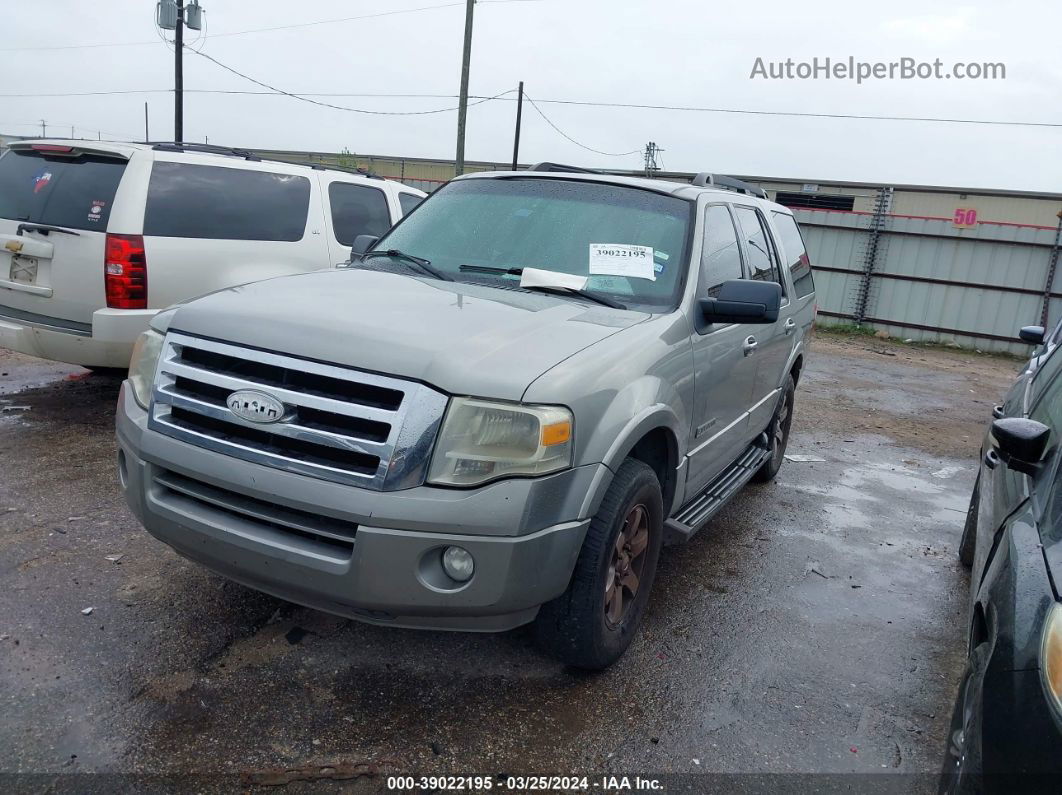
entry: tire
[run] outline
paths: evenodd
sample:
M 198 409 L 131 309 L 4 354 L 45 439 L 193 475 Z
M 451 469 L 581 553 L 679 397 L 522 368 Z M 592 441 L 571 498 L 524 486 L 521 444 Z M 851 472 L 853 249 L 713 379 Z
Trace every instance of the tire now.
M 751 480 L 761 483 L 766 483 L 774 479 L 782 464 L 790 433 L 793 417 L 795 394 L 795 383 L 791 374 L 787 377 L 778 406 L 766 430 L 769 440 L 771 455 L 753 476 Z
M 958 557 L 961 563 L 967 568 L 972 567 L 974 559 L 976 540 L 977 519 L 979 503 L 979 475 L 975 483 L 970 502 L 958 551 Z
M 971 653 L 955 705 L 948 734 L 942 771 L 938 786 L 938 795 L 974 795 L 983 791 L 983 779 L 981 741 L 982 721 L 982 704 L 979 693 L 984 684 L 984 676 L 992 646 L 986 641 L 974 649 Z
M 628 457 L 621 465 L 590 524 L 568 588 L 560 597 L 543 605 L 535 621 L 535 637 L 543 650 L 565 663 L 582 669 L 601 670 L 615 662 L 628 648 L 640 624 L 654 579 L 663 535 L 663 516 L 661 486 L 654 471 L 643 462 Z M 642 529 L 645 533 L 644 546 L 638 542 Z M 636 584 L 631 593 L 631 573 Z

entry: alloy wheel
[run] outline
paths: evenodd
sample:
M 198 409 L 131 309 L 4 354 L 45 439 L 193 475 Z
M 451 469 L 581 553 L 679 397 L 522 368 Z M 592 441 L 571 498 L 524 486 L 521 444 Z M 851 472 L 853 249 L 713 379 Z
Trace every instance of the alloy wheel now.
M 638 591 L 649 544 L 649 514 L 645 505 L 638 503 L 630 509 L 616 538 L 606 578 L 604 608 L 606 622 L 612 629 L 622 624 L 630 610 Z

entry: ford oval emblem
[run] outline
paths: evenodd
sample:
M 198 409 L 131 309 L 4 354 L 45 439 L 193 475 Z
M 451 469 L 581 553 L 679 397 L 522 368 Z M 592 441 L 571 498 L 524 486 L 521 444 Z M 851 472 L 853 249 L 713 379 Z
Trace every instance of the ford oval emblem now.
M 264 424 L 277 422 L 283 419 L 286 412 L 286 407 L 282 402 L 267 394 L 256 390 L 240 390 L 230 394 L 226 400 L 226 404 L 232 413 L 242 419 L 252 422 Z

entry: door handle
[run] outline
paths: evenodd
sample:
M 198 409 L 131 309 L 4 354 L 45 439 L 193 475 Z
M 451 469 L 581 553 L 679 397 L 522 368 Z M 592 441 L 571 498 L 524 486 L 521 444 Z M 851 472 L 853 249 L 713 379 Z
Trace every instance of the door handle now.
M 1004 408 L 1002 405 L 998 405 L 993 408 L 992 413 L 993 418 L 999 419 L 1004 417 Z
M 743 349 L 744 354 L 746 357 L 755 352 L 758 344 L 754 336 L 749 336 L 744 340 Z
M 788 318 L 783 327 L 785 335 L 789 335 L 795 330 L 796 326 L 795 322 L 792 318 Z

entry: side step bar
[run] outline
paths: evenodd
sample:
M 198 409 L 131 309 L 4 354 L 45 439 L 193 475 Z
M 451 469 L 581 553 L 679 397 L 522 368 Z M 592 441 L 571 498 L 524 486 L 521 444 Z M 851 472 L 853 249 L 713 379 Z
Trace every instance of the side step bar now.
M 746 484 L 770 456 L 766 434 L 762 434 L 739 457 L 700 492 L 685 503 L 674 516 L 664 522 L 664 545 L 674 545 L 686 542 L 710 520 L 727 502 L 737 492 Z

